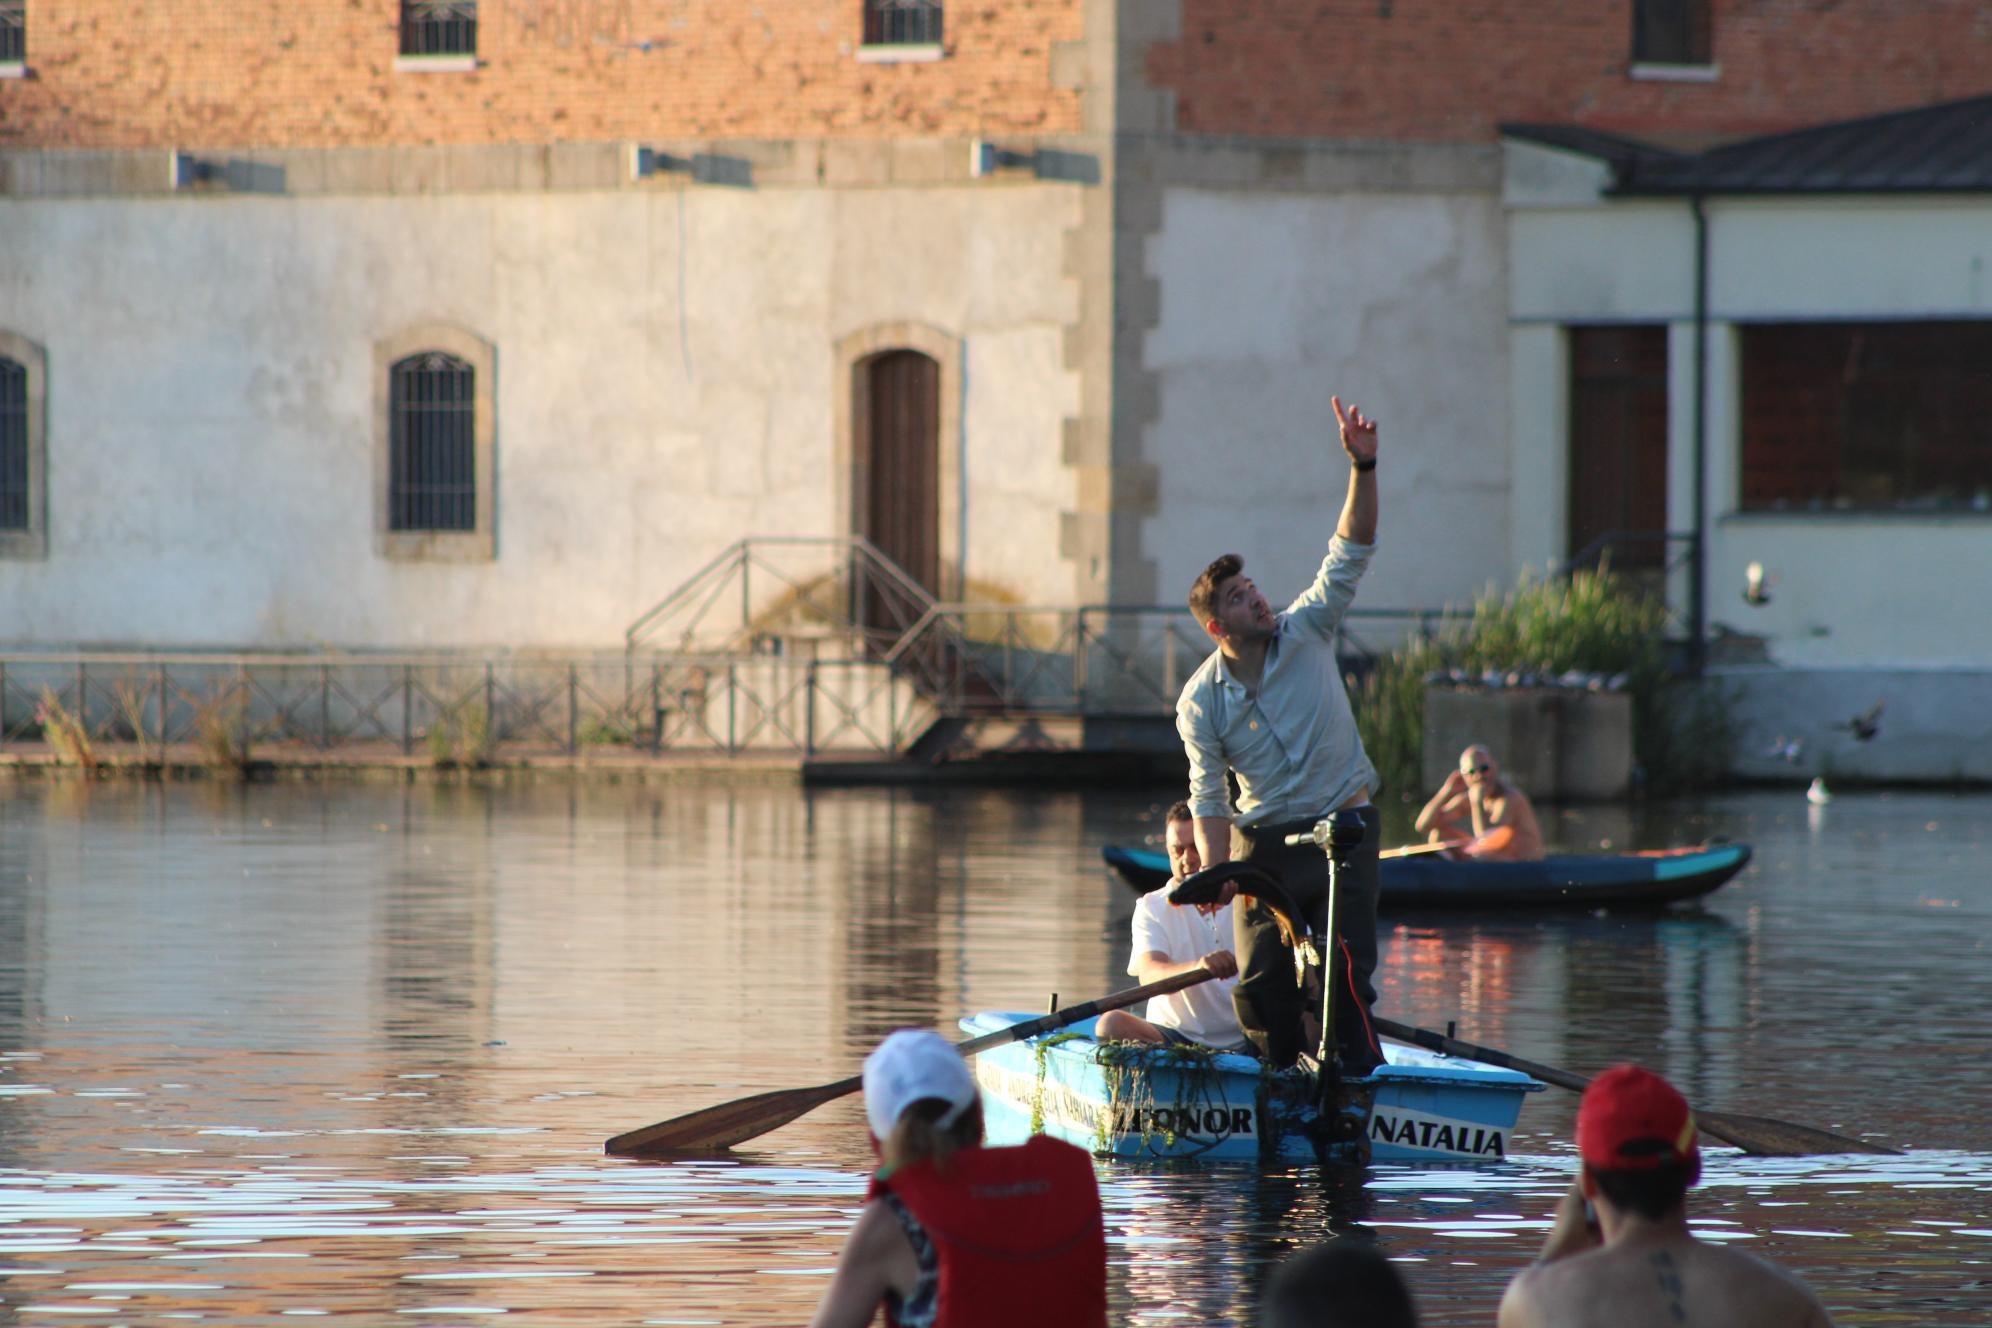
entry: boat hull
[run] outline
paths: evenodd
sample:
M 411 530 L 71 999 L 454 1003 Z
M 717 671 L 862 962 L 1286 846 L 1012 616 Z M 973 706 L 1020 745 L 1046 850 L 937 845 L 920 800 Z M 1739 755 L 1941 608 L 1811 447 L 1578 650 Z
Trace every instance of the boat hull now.
M 1655 908 L 1706 895 L 1732 879 L 1752 859 L 1749 845 L 1724 844 L 1650 853 L 1554 856 L 1535 862 L 1459 862 L 1435 854 L 1385 859 L 1380 863 L 1380 909 L 1567 908 Z M 1166 856 L 1157 851 L 1106 846 L 1102 857 L 1139 893 L 1157 888 L 1169 879 Z
M 1386 1042 L 1388 1065 L 1347 1085 L 1351 1095 L 1334 1130 L 1323 1127 L 1311 1076 L 1299 1071 L 1270 1073 L 1252 1056 L 1096 1042 L 1090 1020 L 1054 1034 L 985 1051 L 975 1059 L 991 1139 L 1010 1143 L 1035 1132 L 1050 1134 L 1104 1156 L 1261 1162 L 1346 1161 L 1482 1163 L 1501 1161 L 1526 1095 L 1544 1086 L 1526 1074 Z M 999 1031 L 1033 1016 L 985 1012 L 960 1021 L 964 1031 L 977 1035 Z

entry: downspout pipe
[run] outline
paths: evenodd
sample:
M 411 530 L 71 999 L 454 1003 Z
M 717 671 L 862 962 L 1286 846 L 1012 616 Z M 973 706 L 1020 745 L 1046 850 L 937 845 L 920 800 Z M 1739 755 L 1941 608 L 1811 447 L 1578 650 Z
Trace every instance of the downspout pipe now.
M 1689 677 L 1701 677 L 1706 663 L 1706 580 L 1707 524 L 1706 499 L 1709 247 L 1705 195 L 1697 191 L 1689 197 L 1694 223 L 1695 288 L 1693 322 L 1694 393 L 1692 411 L 1692 529 L 1690 595 L 1690 637 L 1687 661 Z

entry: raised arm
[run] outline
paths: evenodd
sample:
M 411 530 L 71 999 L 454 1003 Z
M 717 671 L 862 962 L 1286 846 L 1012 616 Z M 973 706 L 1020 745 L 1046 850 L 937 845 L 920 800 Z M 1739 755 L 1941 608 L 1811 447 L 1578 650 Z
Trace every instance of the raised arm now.
M 1460 830 L 1461 813 L 1466 810 L 1464 805 L 1466 785 L 1463 776 L 1454 770 L 1418 815 L 1414 824 L 1415 832 L 1422 834 L 1435 828 L 1453 831 Z
M 1344 540 L 1367 545 L 1375 542 L 1378 522 L 1378 503 L 1375 470 L 1378 452 L 1377 421 L 1366 416 L 1352 404 L 1345 409 L 1340 396 L 1332 396 L 1331 402 L 1337 418 L 1341 444 L 1351 463 L 1350 477 L 1337 532 Z

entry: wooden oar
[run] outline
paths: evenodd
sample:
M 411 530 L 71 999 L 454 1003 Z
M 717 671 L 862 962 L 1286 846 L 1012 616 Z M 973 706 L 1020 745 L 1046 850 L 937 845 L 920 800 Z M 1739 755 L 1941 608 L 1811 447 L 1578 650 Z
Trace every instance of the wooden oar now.
M 1392 859 L 1433 853 L 1462 848 L 1473 842 L 1471 839 L 1461 839 L 1406 846 L 1380 852 L 1378 856 L 1382 859 Z
M 811 1088 L 778 1090 L 736 1100 L 620 1134 L 606 1141 L 605 1152 L 612 1156 L 637 1157 L 720 1151 L 767 1133 L 798 1118 L 822 1104 L 858 1091 L 863 1084 L 857 1075 Z M 1013 1041 L 1022 1040 L 1209 980 L 1214 974 L 1200 966 L 1175 977 L 1118 992 L 1081 1005 L 1064 1007 L 1044 1016 L 956 1044 L 964 1058 Z
M 1705 1110 L 1699 1107 L 1693 1109 L 1700 1130 L 1712 1137 L 1756 1155 L 1777 1156 L 1853 1153 L 1899 1155 L 1899 1149 L 1774 1118 Z M 1559 1068 L 1529 1061 L 1497 1049 L 1464 1042 L 1430 1031 L 1372 1015 L 1375 1027 L 1383 1034 L 1442 1053 L 1521 1071 L 1545 1082 L 1581 1093 L 1590 1081 L 1585 1077 Z

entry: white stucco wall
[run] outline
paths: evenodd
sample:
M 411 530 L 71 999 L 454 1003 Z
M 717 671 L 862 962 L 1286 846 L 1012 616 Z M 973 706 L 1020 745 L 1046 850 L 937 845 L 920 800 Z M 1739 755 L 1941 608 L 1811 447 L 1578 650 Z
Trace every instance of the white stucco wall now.
M 1063 270 L 1063 233 L 1079 219 L 1078 186 L 1038 184 L 989 188 L 726 189 L 393 197 L 0 200 L 0 326 L 40 343 L 48 355 L 48 558 L 0 562 L 5 644 L 295 646 L 600 646 L 731 541 L 750 534 L 845 534 L 833 498 L 833 344 L 877 323 L 923 322 L 962 339 L 967 370 L 959 447 L 966 459 L 968 574 L 1034 599 L 1069 599 L 1072 573 L 1058 555 L 1059 514 L 1073 505 L 1071 472 L 1060 465 L 1061 423 L 1080 395 L 1060 351 L 1078 292 Z M 395 563 L 374 552 L 372 383 L 375 340 L 433 321 L 459 324 L 496 344 L 496 557 L 492 562 Z
M 1180 188 L 1165 193 L 1160 231 L 1148 241 L 1148 268 L 1161 287 L 1160 322 L 1146 337 L 1143 361 L 1159 382 L 1160 410 L 1145 439 L 1142 456 L 1160 468 L 1159 508 L 1141 533 L 1166 599 L 1175 600 L 1213 555 L 1236 550 L 1274 598 L 1298 592 L 1313 574 L 1337 520 L 1348 480 L 1329 397 L 1357 404 L 1380 420 L 1380 550 L 1356 603 L 1365 608 L 1420 607 L 1467 601 L 1486 585 L 1511 579 L 1504 222 L 1499 200 L 1490 193 L 1272 195 Z
M 1747 321 L 1992 318 L 1992 203 L 1974 198 L 1807 198 L 1767 200 L 1709 199 L 1709 310 L 1707 395 L 1708 621 L 1763 639 L 1772 662 L 1801 668 L 1983 668 L 1992 657 L 1992 617 L 1959 609 L 1962 589 L 1992 584 L 1992 515 L 1753 514 L 1739 512 L 1741 386 L 1735 325 Z M 1518 481 L 1512 506 L 1518 561 L 1539 563 L 1567 552 L 1561 511 L 1567 484 L 1567 325 L 1589 322 L 1667 322 L 1670 326 L 1670 527 L 1685 532 L 1693 525 L 1694 282 L 1692 217 L 1686 201 L 1573 201 L 1568 177 L 1538 196 L 1518 189 L 1511 170 L 1509 227 L 1513 309 L 1508 368 L 1517 469 L 1556 487 L 1546 498 Z M 1740 599 L 1747 564 L 1759 560 L 1778 581 L 1769 604 L 1751 607 Z M 1675 578 L 1674 592 L 1685 604 L 1686 578 Z

